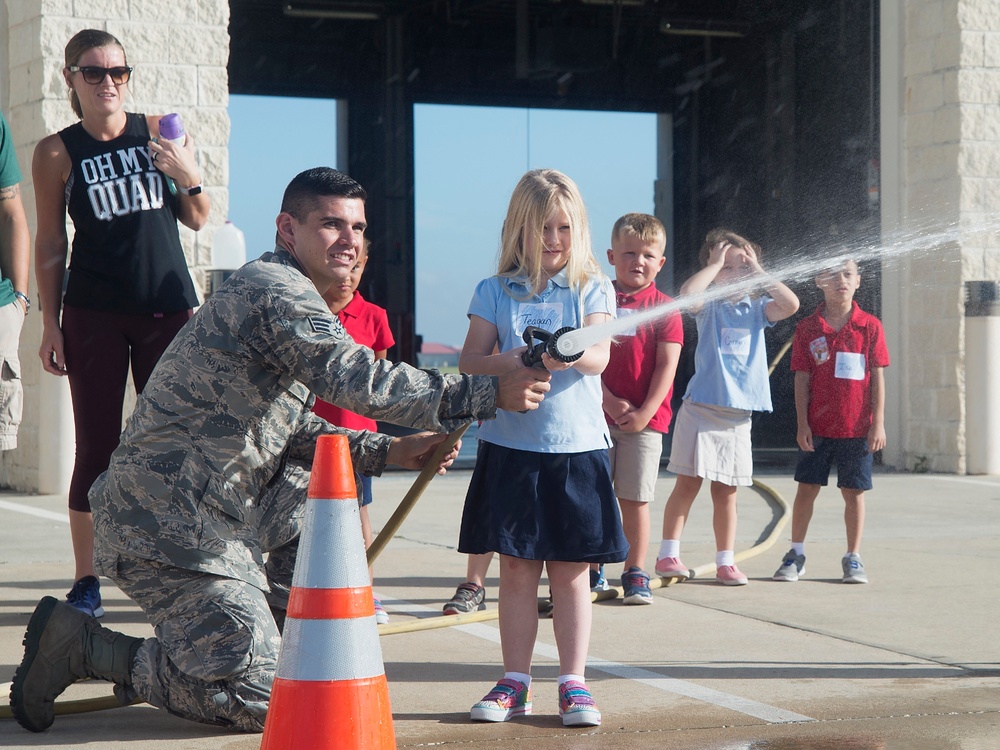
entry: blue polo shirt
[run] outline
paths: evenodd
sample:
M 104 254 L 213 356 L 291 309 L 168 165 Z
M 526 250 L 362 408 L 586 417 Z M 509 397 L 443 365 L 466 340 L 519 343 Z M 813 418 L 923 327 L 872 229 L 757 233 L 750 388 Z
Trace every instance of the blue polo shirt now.
M 771 298 L 767 296 L 752 298 L 748 296 L 736 302 L 721 300 L 706 303 L 696 316 L 698 339 L 695 355 L 695 373 L 688 385 L 684 398 L 700 403 L 750 411 L 771 412 L 772 408 L 764 330 L 774 324 L 766 319 L 765 309 Z
M 551 389 L 538 409 L 521 414 L 498 410 L 496 418 L 482 423 L 476 438 L 508 448 L 543 453 L 573 453 L 609 448 L 611 443 L 602 408 L 601 380 L 599 375 L 584 375 L 574 368 L 552 373 Z M 467 314 L 477 316 L 496 326 L 500 352 L 524 346 L 521 336 L 525 328 L 530 325 L 552 332 L 567 326 L 579 328 L 588 315 L 602 313 L 615 317 L 615 294 L 608 278 L 602 276 L 589 280 L 579 292 L 570 289 L 564 269 L 550 280 L 540 294 L 532 296 L 526 279 L 511 279 L 494 276 L 479 282 Z

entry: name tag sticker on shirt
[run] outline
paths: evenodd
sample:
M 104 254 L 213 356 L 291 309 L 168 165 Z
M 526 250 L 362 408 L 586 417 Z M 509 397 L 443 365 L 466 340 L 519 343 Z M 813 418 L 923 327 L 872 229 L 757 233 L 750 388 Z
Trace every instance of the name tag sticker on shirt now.
M 562 303 L 522 303 L 518 305 L 515 329 L 519 335 L 530 325 L 550 332 L 554 332 L 562 327 L 562 317 L 563 307 Z
M 865 376 L 865 358 L 864 354 L 859 353 L 837 352 L 835 370 L 835 378 L 854 380 L 864 380 Z
M 815 365 L 821 365 L 825 363 L 829 360 L 829 347 L 825 336 L 822 336 L 809 342 L 809 348 L 814 360 Z
M 721 353 L 725 355 L 748 356 L 750 353 L 750 330 L 745 328 L 730 328 L 722 327 L 720 335 L 720 339 Z

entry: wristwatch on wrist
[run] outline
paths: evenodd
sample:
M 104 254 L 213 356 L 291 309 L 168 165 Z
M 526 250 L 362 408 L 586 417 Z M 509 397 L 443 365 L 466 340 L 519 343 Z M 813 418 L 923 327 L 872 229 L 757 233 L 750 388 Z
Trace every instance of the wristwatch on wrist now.
M 194 196 L 199 194 L 203 191 L 203 187 L 202 182 L 198 184 L 190 187 L 182 187 L 178 186 L 179 191 L 188 196 Z
M 30 298 L 24 293 L 19 291 L 15 291 L 14 294 L 15 297 L 22 300 L 24 304 L 25 310 L 25 315 L 30 309 L 31 305 Z

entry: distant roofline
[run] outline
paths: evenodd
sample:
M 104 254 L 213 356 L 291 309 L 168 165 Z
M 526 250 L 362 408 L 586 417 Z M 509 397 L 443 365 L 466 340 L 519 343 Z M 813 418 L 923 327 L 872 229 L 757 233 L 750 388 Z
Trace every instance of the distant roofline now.
M 421 354 L 429 355 L 454 354 L 461 354 L 461 349 L 444 344 L 435 342 L 423 342 L 420 351 Z

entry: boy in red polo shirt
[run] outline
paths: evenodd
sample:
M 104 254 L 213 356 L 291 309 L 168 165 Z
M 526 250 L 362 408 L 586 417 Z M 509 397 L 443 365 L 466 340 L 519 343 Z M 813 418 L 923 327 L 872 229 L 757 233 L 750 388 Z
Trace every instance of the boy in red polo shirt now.
M 611 347 L 609 362 L 602 375 L 603 406 L 612 441 L 609 453 L 615 492 L 618 498 L 624 531 L 630 547 L 621 578 L 624 605 L 653 604 L 653 599 L 645 566 L 650 534 L 649 504 L 654 498 L 664 435 L 669 429 L 672 414 L 670 402 L 677 365 L 683 342 L 683 329 L 679 313 L 638 327 L 617 336 Z M 626 317 L 673 300 L 656 289 L 655 280 L 665 261 L 666 232 L 661 222 L 654 216 L 630 212 L 618 219 L 613 228 L 608 260 L 614 267 L 618 318 Z M 591 590 L 608 589 L 602 569 L 591 566 Z
M 798 322 L 793 343 L 791 369 L 795 372 L 794 387 L 797 422 L 797 440 L 800 452 L 794 479 L 799 483 L 792 514 L 792 546 L 772 578 L 781 581 L 795 581 L 805 573 L 804 543 L 815 500 L 822 486 L 826 486 L 832 464 L 838 467 L 838 486 L 844 499 L 847 553 L 842 559 L 843 583 L 868 583 L 868 579 L 859 552 L 865 516 L 864 492 L 872 488 L 873 453 L 885 447 L 884 408 L 885 399 L 883 369 L 890 364 L 881 321 L 860 309 L 852 299 L 862 280 L 855 260 L 849 259 L 816 276 L 815 283 L 823 292 L 825 300 L 812 315 Z
M 388 324 L 386 309 L 364 300 L 357 290 L 368 258 L 370 243 L 366 240 L 355 265 L 348 276 L 338 279 L 323 296 L 330 309 L 338 318 L 355 343 L 373 349 L 376 359 L 386 359 L 387 351 L 395 342 Z M 313 408 L 314 413 L 335 425 L 356 430 L 378 431 L 376 421 L 341 408 L 317 398 Z M 355 477 L 361 501 L 360 516 L 366 550 L 372 542 L 372 529 L 367 505 L 372 502 L 372 478 L 357 473 Z M 384 625 L 389 617 L 376 596 L 374 600 L 377 622 Z

